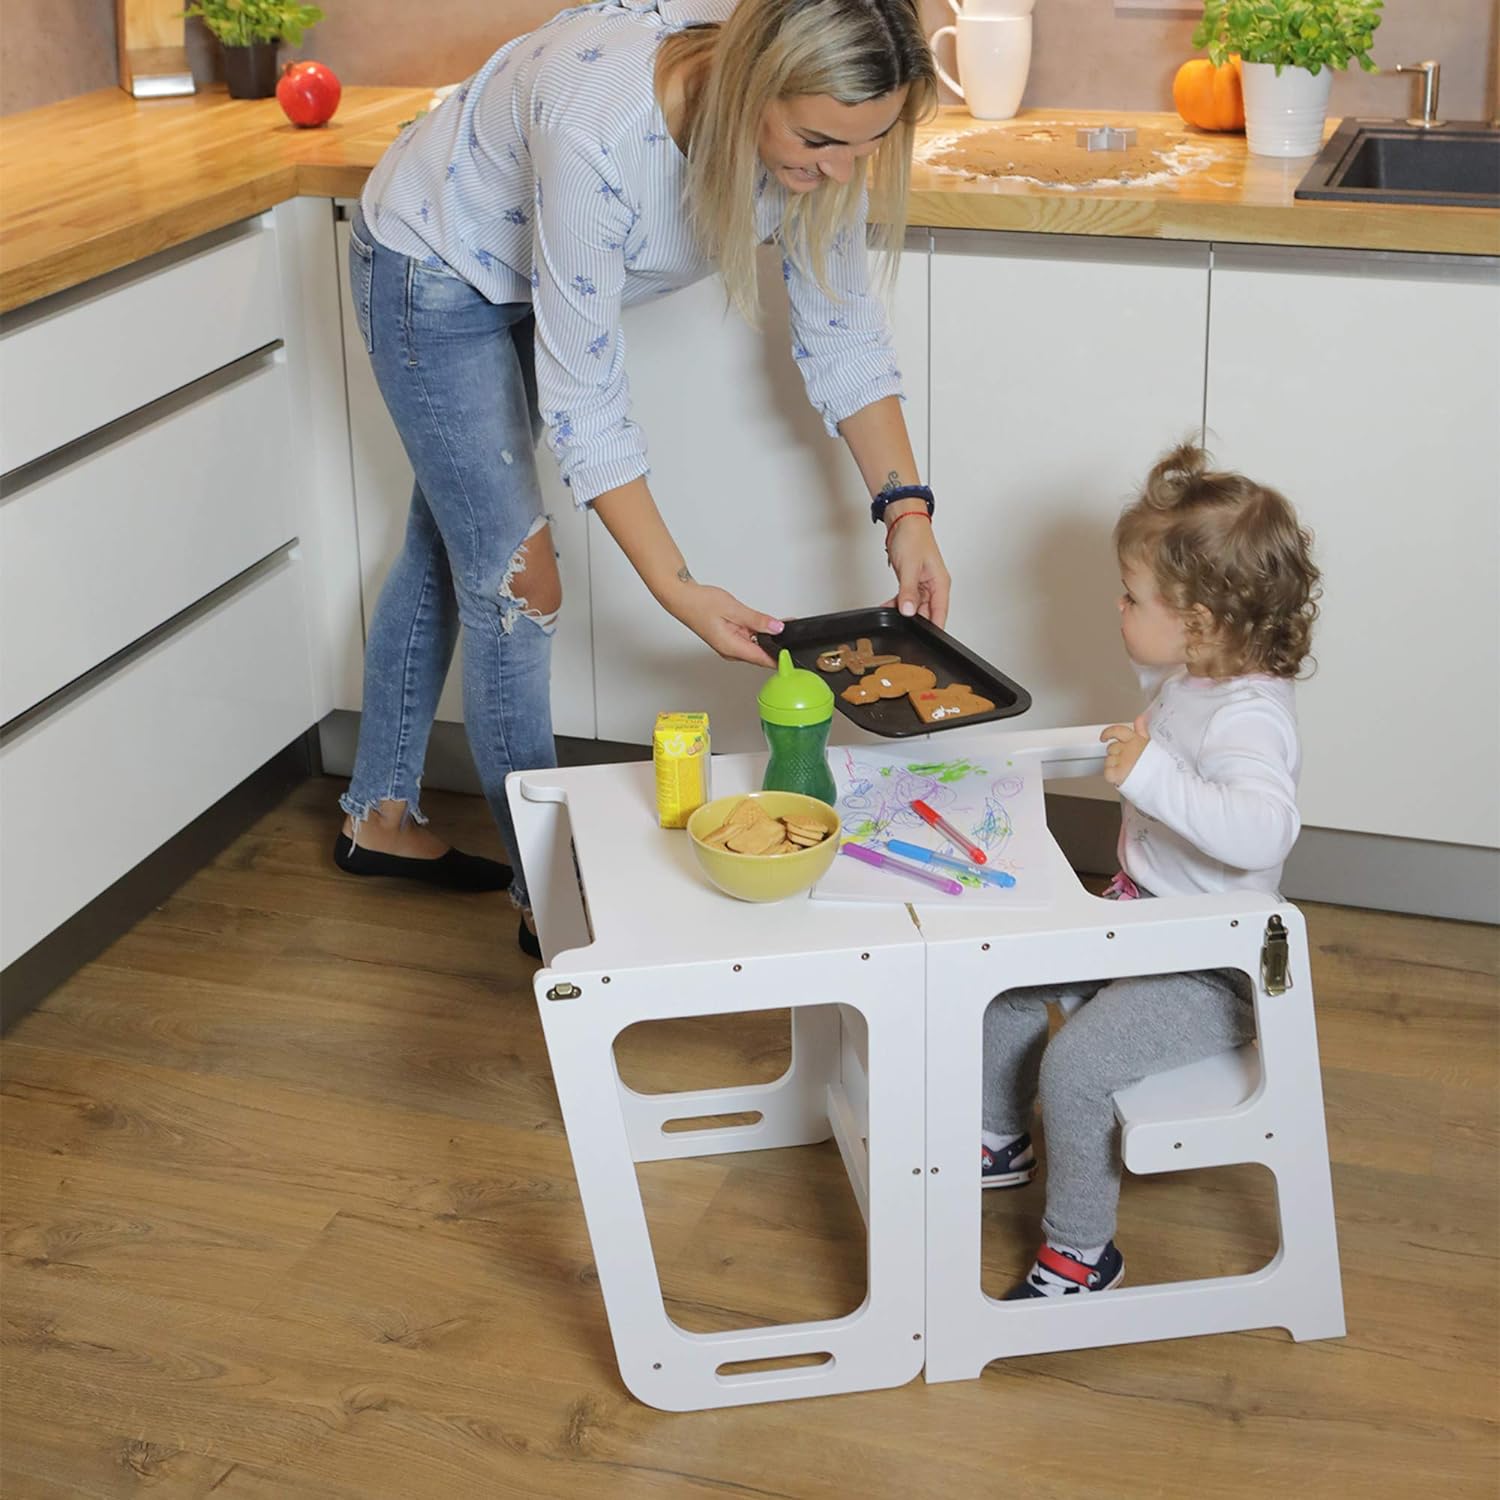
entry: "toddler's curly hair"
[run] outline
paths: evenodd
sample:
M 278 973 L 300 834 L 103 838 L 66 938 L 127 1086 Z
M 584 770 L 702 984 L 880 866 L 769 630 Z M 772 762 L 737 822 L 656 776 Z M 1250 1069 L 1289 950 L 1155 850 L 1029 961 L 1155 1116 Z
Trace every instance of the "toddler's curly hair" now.
M 1295 679 L 1309 657 L 1313 622 L 1317 618 L 1321 576 L 1311 557 L 1312 538 L 1282 494 L 1234 472 L 1211 470 L 1211 458 L 1201 447 L 1186 442 L 1156 463 L 1137 499 L 1123 510 L 1113 536 L 1121 561 L 1142 564 L 1152 572 L 1164 602 L 1185 614 L 1200 604 L 1213 619 L 1211 631 L 1201 631 L 1189 614 L 1188 629 L 1194 664 L 1217 678 L 1258 672 Z

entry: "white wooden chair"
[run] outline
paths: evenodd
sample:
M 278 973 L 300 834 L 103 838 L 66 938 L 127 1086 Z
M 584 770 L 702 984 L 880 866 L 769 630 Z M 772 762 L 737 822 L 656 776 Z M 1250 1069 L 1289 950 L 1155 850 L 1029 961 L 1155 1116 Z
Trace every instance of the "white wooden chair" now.
M 666 1410 L 692 1410 L 905 1384 L 920 1371 L 924 1356 L 923 951 L 920 936 L 904 908 L 830 906 L 803 898 L 768 906 L 738 903 L 707 887 L 695 866 L 685 833 L 661 838 L 655 830 L 653 773 L 649 763 L 514 774 L 508 789 L 547 965 L 536 977 L 536 994 L 621 1375 L 638 1399 Z M 836 1139 L 868 1230 L 867 1294 L 860 1308 L 840 1319 L 703 1334 L 683 1330 L 666 1313 L 636 1174 L 636 1162 L 812 1143 Z M 622 1030 L 642 1020 L 779 1009 L 792 1011 L 792 1063 L 782 1078 L 768 1084 L 655 1095 L 632 1090 L 618 1077 L 613 1046 Z M 758 787 L 764 756 L 730 756 L 714 758 L 716 795 Z M 666 1131 L 669 1123 L 751 1112 L 754 1123 Z M 743 1369 L 735 1366 L 821 1354 L 820 1365 Z
M 975 1379 L 992 1358 L 1282 1325 L 1298 1340 L 1342 1336 L 1344 1321 L 1306 933 L 1298 909 L 1269 896 L 1242 895 L 1108 902 L 1086 893 L 1054 842 L 1053 903 L 1047 911 L 1025 912 L 922 903 L 916 909 L 927 945 L 927 1380 Z M 1270 1264 L 1248 1275 L 1130 1288 L 1095 1296 L 1003 1302 L 986 1296 L 980 1285 L 980 1190 L 978 1176 L 983 1011 L 996 994 L 1018 986 L 1211 968 L 1240 968 L 1255 981 L 1256 1043 L 1146 1079 L 1115 1095 L 1125 1164 L 1132 1172 L 1150 1173 L 1250 1162 L 1261 1163 L 1274 1175 L 1282 1244 Z M 1048 779 L 1098 773 L 1104 752 L 1095 728 L 1007 735 L 1008 750 L 1041 752 Z

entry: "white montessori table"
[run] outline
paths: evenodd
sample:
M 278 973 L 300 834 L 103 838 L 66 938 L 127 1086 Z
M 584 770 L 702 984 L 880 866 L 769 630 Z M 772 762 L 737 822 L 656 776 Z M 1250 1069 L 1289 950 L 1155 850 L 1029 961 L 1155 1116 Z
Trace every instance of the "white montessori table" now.
M 1053 843 L 1052 900 L 1048 910 L 1010 913 L 949 898 L 875 905 L 794 899 L 766 906 L 735 901 L 707 884 L 685 834 L 658 829 L 650 763 L 514 773 L 507 788 L 545 957 L 535 989 L 621 1374 L 631 1392 L 655 1408 L 686 1410 L 899 1386 L 927 1367 L 929 1380 L 977 1377 L 986 1360 L 1010 1353 L 1282 1323 L 1302 1338 L 1343 1332 L 1305 939 L 1297 910 L 1266 896 L 1111 904 L 1087 894 Z M 1256 986 L 1262 1045 L 1277 1035 L 1282 1093 L 1270 1095 L 1256 1046 L 1140 1083 L 1116 1096 L 1131 1166 L 1156 1171 L 1233 1159 L 1312 1165 L 1294 1217 L 1282 1201 L 1283 1250 L 1269 1269 L 1176 1309 L 1169 1296 L 1208 1281 L 1065 1301 L 1101 1303 L 1099 1319 L 1088 1309 L 995 1303 L 978 1289 L 979 1025 L 984 1003 L 1013 984 L 1059 979 L 1227 965 L 1259 971 L 1265 951 L 1272 965 Z M 835 1139 L 868 1230 L 868 1292 L 860 1308 L 840 1319 L 702 1334 L 683 1330 L 666 1315 L 634 1165 L 642 1161 L 810 1144 Z M 785 1075 L 768 1084 L 663 1094 L 637 1093 L 619 1079 L 613 1047 L 621 1031 L 643 1020 L 790 1009 L 793 1057 Z M 1095 772 L 1103 761 L 1097 728 L 1000 734 L 958 731 L 951 743 L 1041 754 L 1045 779 Z M 757 789 L 764 755 L 714 757 L 715 796 Z M 1289 933 L 1297 1000 L 1267 1014 Z M 749 1113 L 754 1123 L 667 1130 L 670 1123 Z M 1267 1099 L 1288 1101 L 1270 1130 Z M 811 1355 L 823 1361 L 776 1369 L 775 1362 Z

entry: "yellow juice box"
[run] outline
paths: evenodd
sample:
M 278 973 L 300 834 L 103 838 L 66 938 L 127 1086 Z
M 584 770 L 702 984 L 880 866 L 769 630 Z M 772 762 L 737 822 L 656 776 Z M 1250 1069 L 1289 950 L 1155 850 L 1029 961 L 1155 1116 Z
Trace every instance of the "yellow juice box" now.
M 659 713 L 652 738 L 659 824 L 664 828 L 683 828 L 694 811 L 711 799 L 709 715 L 701 712 Z

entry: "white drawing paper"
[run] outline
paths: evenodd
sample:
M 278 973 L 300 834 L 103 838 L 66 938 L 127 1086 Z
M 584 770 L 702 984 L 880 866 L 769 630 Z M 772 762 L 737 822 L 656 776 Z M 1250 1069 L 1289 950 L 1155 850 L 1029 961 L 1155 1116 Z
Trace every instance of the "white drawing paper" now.
M 919 798 L 987 853 L 986 868 L 1012 875 L 1016 885 L 1006 888 L 932 864 L 922 868 L 957 880 L 965 888 L 960 896 L 946 895 L 896 872 L 874 868 L 841 853 L 811 894 L 818 899 L 890 903 L 949 902 L 1030 910 L 1050 905 L 1050 855 L 1039 757 L 1002 751 L 987 753 L 983 740 L 967 740 L 960 753 L 944 758 L 932 740 L 897 750 L 865 745 L 835 746 L 829 749 L 844 837 L 877 848 L 892 838 L 961 860 L 965 854 L 919 816 L 910 805 Z

